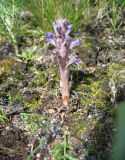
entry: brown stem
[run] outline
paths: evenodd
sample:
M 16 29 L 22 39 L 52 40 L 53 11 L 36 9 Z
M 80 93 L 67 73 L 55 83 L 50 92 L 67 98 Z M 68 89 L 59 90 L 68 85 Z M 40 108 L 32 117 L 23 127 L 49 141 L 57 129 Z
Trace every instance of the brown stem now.
M 60 65 L 60 85 L 62 97 L 63 103 L 63 105 L 67 106 L 69 102 L 69 85 L 68 78 L 69 80 L 69 75 L 67 67 L 62 68 Z
M 60 69 L 60 85 L 62 97 L 63 103 L 63 105 L 68 106 L 69 98 L 69 86 L 68 82 L 69 84 L 68 80 L 69 76 L 67 65 L 69 53 L 69 50 L 65 44 L 65 42 L 63 42 L 63 38 L 59 38 L 61 37 L 57 38 L 56 47 L 59 52 L 58 56 L 58 60 Z

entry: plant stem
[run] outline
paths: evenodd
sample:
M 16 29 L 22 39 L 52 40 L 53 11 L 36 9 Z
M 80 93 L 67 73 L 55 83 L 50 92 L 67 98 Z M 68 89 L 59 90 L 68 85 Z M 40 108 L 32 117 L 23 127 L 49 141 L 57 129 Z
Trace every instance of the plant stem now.
M 18 54 L 18 48 L 17 44 L 12 45 L 14 46 L 14 50 L 16 55 Z
M 68 83 L 69 75 L 68 68 L 66 67 L 66 63 L 65 65 L 60 65 L 60 85 L 62 97 L 63 103 L 64 106 L 68 106 L 69 100 L 69 81 Z M 63 62 L 63 58 L 61 62 L 61 63 L 58 64 L 65 64 Z
M 66 160 L 67 155 L 66 151 L 67 143 L 67 134 L 65 130 L 64 135 L 64 160 Z

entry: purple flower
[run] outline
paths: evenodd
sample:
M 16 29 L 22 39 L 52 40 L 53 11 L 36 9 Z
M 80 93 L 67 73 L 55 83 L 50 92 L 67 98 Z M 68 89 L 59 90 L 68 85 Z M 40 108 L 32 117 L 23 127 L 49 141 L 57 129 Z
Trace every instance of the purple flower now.
M 55 46 L 55 42 L 56 38 L 55 34 L 51 33 L 52 32 L 47 32 L 46 35 L 46 39 L 48 43 L 50 43 Z
M 68 24 L 68 23 L 66 19 L 62 19 L 62 21 L 63 25 L 67 26 Z
M 78 39 L 79 40 L 76 40 L 72 42 L 71 41 L 70 48 L 70 49 L 75 48 L 77 46 L 82 45 L 82 41 Z
M 54 21 L 52 24 L 55 32 L 57 36 L 60 35 L 61 35 L 62 27 L 60 21 Z
M 73 57 L 75 58 L 71 58 L 68 62 L 66 66 L 67 67 L 73 63 L 80 62 L 80 58 L 76 57 L 78 58 Z
M 68 36 L 66 36 L 65 41 L 65 43 L 70 45 L 71 41 L 72 41 L 72 37 Z
M 65 34 L 67 35 L 71 32 L 72 26 L 72 24 L 68 24 L 66 28 Z
M 56 35 L 61 35 L 61 36 L 65 34 L 66 35 L 68 35 L 70 32 L 72 28 L 72 25 L 68 23 L 66 19 L 59 19 L 58 21 L 54 21 L 53 23 L 53 27 L 55 31 Z
M 59 34 L 61 31 L 61 27 L 59 25 L 56 29 Z
M 72 63 L 80 62 L 80 58 L 71 58 L 69 62 Z
M 65 29 L 65 33 L 67 36 L 70 32 L 72 28 L 72 24 L 69 24 L 66 19 L 63 19 L 62 22 L 64 26 Z

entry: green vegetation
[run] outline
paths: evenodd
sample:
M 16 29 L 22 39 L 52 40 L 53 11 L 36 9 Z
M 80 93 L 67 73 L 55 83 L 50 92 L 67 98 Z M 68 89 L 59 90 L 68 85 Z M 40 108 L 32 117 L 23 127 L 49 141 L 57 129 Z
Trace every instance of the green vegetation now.
M 81 20 L 82 19 L 84 18 L 86 12 L 87 15 L 87 10 L 90 6 L 90 0 L 84 0 L 76 2 L 77 1 L 71 0 L 64 0 L 63 3 L 59 0 L 47 0 L 49 1 L 43 0 L 29 0 L 26 2 L 25 0 L 24 3 L 25 5 L 25 1 L 27 6 L 31 12 L 36 18 L 37 19 L 37 23 L 41 26 L 44 31 L 51 30 L 52 26 L 51 28 L 52 23 L 56 18 L 61 17 L 65 17 L 69 22 L 73 24 L 74 28 L 79 27 L 78 25 L 82 25 Z
M 8 118 L 7 118 L 5 113 L 4 113 L 3 109 L 0 109 L 0 124 L 3 123 L 5 123 L 6 122 Z
M 38 150 L 39 152 L 43 146 L 45 142 L 44 138 L 41 138 L 39 141 L 38 147 L 37 145 L 35 148 L 26 159 L 27 160 L 32 160 L 32 159 L 37 152 L 38 154 Z
M 123 149 L 125 146 L 125 137 L 124 139 L 125 131 L 124 123 L 125 111 L 125 103 L 124 101 L 122 102 L 119 104 L 118 103 L 117 113 L 118 117 L 117 118 L 117 131 L 115 137 L 116 139 L 114 145 L 113 152 L 111 156 L 111 160 L 119 160 L 117 159 L 121 160 L 124 159 L 124 149 Z
M 70 160 L 77 160 L 77 158 L 75 158 L 70 154 L 72 153 L 70 153 L 73 148 L 72 149 L 72 145 L 67 143 L 67 134 L 65 130 L 64 135 L 64 143 L 62 144 L 58 144 L 54 147 L 53 154 L 54 158 L 57 160 L 66 160 L 68 158 Z
M 46 127 L 43 122 L 45 119 L 46 118 L 36 113 L 21 113 L 21 119 L 26 122 L 26 128 L 32 133 L 34 133 L 38 131 L 38 129 L 42 127 L 42 128 L 46 129 Z
M 35 60 L 36 59 L 36 55 L 35 52 L 37 48 L 37 46 L 32 46 L 34 47 L 28 48 L 27 47 L 26 51 L 22 51 L 22 53 L 21 54 L 17 54 L 17 57 L 19 57 L 23 59 L 25 61 Z
M 120 7 L 118 1 L 113 0 L 109 2 L 109 3 L 111 7 L 111 9 L 107 12 L 107 16 L 111 24 L 113 31 L 116 31 L 120 26 L 121 25 L 123 24 L 119 22 L 122 12 L 123 8 L 125 4 L 124 0 L 123 3 L 122 1 Z
M 63 17 L 67 19 L 70 23 L 72 23 L 74 27 L 72 28 L 77 29 L 90 22 L 93 17 L 98 21 L 106 15 L 111 24 L 113 30 L 116 31 L 117 28 L 120 27 L 119 19 L 123 9 L 124 9 L 125 3 L 123 0 L 119 1 L 120 0 L 113 0 L 105 1 L 107 0 L 95 2 L 95 7 L 91 0 L 73 1 L 75 0 L 64 0 L 63 3 L 59 0 L 47 0 L 49 1 L 41 0 L 26 0 L 28 1 L 20 0 L 14 0 L 10 1 L 6 0 L 2 0 L 0 4 L 0 23 L 1 21 L 0 27 L 1 35 L 3 35 L 10 40 L 11 40 L 14 45 L 16 53 L 18 53 L 18 47 L 19 39 L 23 36 L 34 36 L 38 37 L 43 35 L 44 32 L 52 29 L 51 25 L 54 20 L 55 19 L 59 17 Z M 110 6 L 110 10 L 108 10 L 108 6 Z
M 0 28 L 1 34 L 5 36 L 10 40 L 11 40 L 14 46 L 15 52 L 18 53 L 17 40 L 18 36 L 20 36 L 23 31 L 22 23 L 21 18 L 19 15 L 20 11 L 21 11 L 20 8 L 20 3 L 15 0 L 10 1 L 6 0 L 2 0 L 0 4 Z
M 105 86 L 104 81 L 96 81 L 98 82 L 93 82 L 90 86 L 86 85 L 83 86 L 84 95 L 85 93 L 86 95 L 88 91 L 88 96 L 82 99 L 81 98 L 81 102 L 85 107 L 89 107 L 89 106 L 93 108 L 94 108 L 98 109 L 97 108 L 102 110 L 107 108 L 111 105 L 109 105 L 110 103 L 108 104 L 107 100 L 110 95 L 109 95 L 110 93 L 109 92 L 105 90 L 104 86 L 104 84 Z M 84 91 L 89 90 L 86 92 Z

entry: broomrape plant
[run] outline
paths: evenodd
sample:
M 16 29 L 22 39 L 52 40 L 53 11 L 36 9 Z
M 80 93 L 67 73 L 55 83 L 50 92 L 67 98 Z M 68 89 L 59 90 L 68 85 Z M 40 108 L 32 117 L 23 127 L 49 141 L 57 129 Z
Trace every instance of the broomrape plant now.
M 55 33 L 56 34 L 50 33 L 52 32 L 47 32 L 46 34 L 46 38 L 47 42 L 55 46 L 53 53 L 57 56 L 59 65 L 60 73 L 60 87 L 62 96 L 63 104 L 63 105 L 67 106 L 69 101 L 69 83 L 68 78 L 69 80 L 69 75 L 68 66 L 73 63 L 75 62 L 79 62 L 81 60 L 78 58 L 69 59 L 70 50 L 73 48 L 82 44 L 82 42 L 78 39 L 74 41 L 73 41 L 72 37 L 69 36 L 70 31 L 71 33 L 72 25 L 68 23 L 66 19 L 58 19 L 53 22 L 53 25 L 52 23 Z

